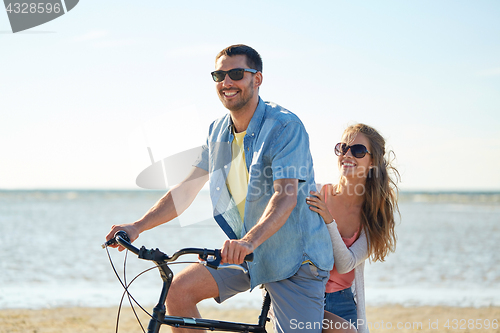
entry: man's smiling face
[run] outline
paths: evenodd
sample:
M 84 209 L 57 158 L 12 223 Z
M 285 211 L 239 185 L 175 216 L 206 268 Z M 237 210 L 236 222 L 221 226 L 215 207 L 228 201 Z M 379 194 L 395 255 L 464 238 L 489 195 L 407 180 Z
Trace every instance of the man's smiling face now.
M 227 109 L 231 111 L 238 111 L 244 108 L 255 96 L 258 92 L 254 79 L 256 74 L 245 72 L 242 80 L 232 80 L 227 74 L 222 82 L 216 82 L 216 89 L 220 100 Z M 238 68 L 249 68 L 247 64 L 246 57 L 245 55 L 236 55 L 230 57 L 224 55 L 217 59 L 215 69 L 225 71 Z

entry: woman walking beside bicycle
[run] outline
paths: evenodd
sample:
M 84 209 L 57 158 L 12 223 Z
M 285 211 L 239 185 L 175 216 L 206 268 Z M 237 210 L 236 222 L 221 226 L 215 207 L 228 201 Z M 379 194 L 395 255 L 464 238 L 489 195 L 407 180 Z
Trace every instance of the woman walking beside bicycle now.
M 338 166 L 340 170 L 340 179 L 337 185 L 328 184 L 323 186 L 320 192 L 313 192 L 306 200 L 312 210 L 320 214 L 327 226 L 332 241 L 335 264 L 326 286 L 325 311 L 325 318 L 329 328 L 323 332 L 343 331 L 360 332 L 367 332 L 364 298 L 364 282 L 363 273 L 365 260 L 370 257 L 374 261 L 383 261 L 388 253 L 394 251 L 396 242 L 394 213 L 398 210 L 397 204 L 396 183 L 399 178 L 399 173 L 390 163 L 385 151 L 385 139 L 373 128 L 363 124 L 357 124 L 349 127 L 344 131 L 341 142 L 335 146 L 335 152 L 338 157 Z

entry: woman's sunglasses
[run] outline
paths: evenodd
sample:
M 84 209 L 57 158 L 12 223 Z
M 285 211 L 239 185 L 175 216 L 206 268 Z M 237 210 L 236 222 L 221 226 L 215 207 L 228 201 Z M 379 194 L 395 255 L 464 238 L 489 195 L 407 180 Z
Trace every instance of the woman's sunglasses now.
M 253 69 L 239 68 L 235 68 L 237 69 L 232 69 L 228 71 L 221 71 L 223 70 L 215 71 L 211 72 L 212 77 L 215 82 L 222 82 L 225 78 L 226 74 L 228 75 L 231 80 L 237 81 L 243 79 L 244 75 L 245 72 L 256 73 L 257 73 L 257 70 Z
M 345 144 L 347 143 L 337 143 L 335 147 L 335 154 L 338 156 L 342 156 L 346 154 L 349 150 L 350 149 L 352 155 L 356 158 L 363 158 L 366 154 L 367 153 L 371 155 L 371 154 L 364 145 L 360 144 L 350 145 L 352 146 Z

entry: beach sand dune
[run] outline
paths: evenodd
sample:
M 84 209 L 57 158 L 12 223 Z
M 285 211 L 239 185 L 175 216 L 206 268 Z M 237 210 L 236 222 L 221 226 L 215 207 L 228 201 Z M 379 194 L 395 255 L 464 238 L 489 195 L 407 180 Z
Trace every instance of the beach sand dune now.
M 367 308 L 368 321 L 370 322 L 372 333 L 393 331 L 398 333 L 421 332 L 458 332 L 499 333 L 500 307 L 469 308 L 425 306 L 421 307 L 405 307 L 396 305 Z M 86 333 L 115 332 L 117 308 L 58 308 L 54 309 L 26 310 L 14 309 L 0 310 L 0 333 L 11 333 L 15 332 L 30 333 L 48 333 L 77 332 Z M 208 307 L 201 310 L 202 315 L 207 318 L 254 323 L 257 321 L 259 310 L 251 309 L 220 310 L 214 307 Z M 121 313 L 119 332 L 125 333 L 142 332 L 130 308 L 124 308 Z M 140 317 L 144 325 L 147 326 L 147 316 L 141 313 Z M 162 329 L 162 333 L 171 331 L 167 328 Z M 268 324 L 268 331 L 272 332 L 271 326 Z

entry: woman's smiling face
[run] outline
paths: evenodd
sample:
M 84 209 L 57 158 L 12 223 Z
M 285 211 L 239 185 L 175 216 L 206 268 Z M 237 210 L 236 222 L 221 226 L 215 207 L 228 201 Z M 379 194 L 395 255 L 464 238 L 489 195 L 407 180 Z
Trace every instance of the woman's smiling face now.
M 345 154 L 338 156 L 338 164 L 340 171 L 341 175 L 348 178 L 350 177 L 361 178 L 367 178 L 369 170 L 372 165 L 372 158 L 370 154 L 366 153 L 364 157 L 360 158 L 354 157 L 350 148 Z M 364 145 L 370 152 L 370 143 L 368 138 L 364 134 L 360 133 L 356 134 L 354 138 L 350 142 L 348 139 L 349 136 L 344 133 L 341 142 L 351 146 L 358 144 Z

